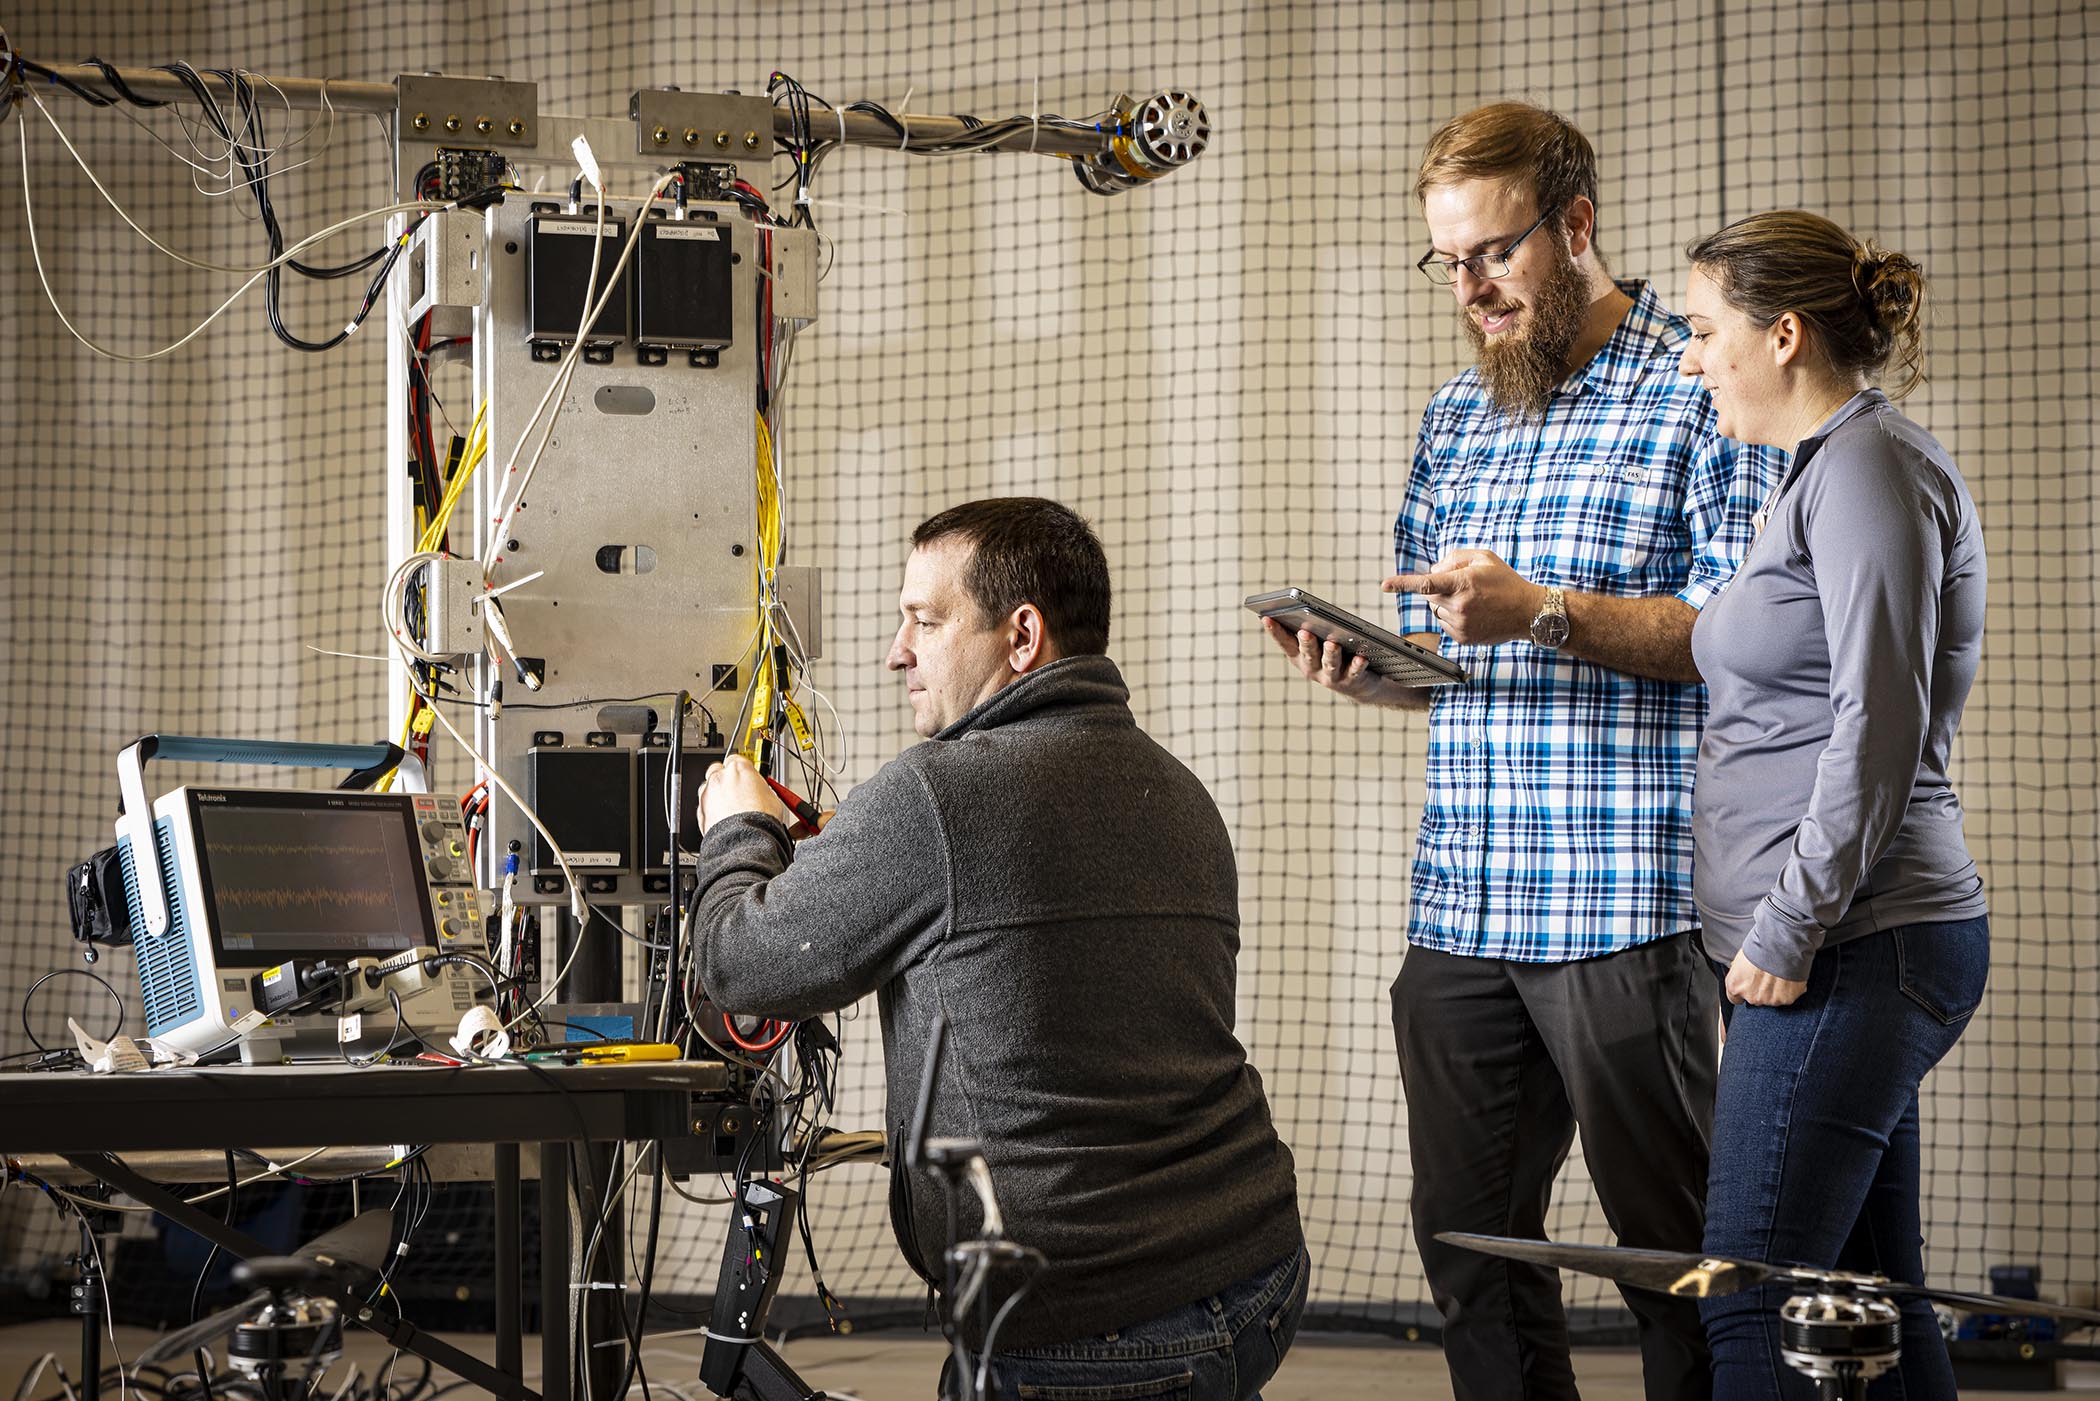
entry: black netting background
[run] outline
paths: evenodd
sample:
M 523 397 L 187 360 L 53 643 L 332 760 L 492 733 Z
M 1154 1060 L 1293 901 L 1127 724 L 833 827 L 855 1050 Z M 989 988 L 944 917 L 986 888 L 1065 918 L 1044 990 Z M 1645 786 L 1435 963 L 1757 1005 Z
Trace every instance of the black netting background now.
M 1962 737 L 1960 783 L 1995 910 L 1996 964 L 1987 1009 L 1928 1087 L 1926 1208 L 1934 1276 L 1976 1288 L 1996 1261 L 2038 1262 L 2051 1291 L 2093 1287 L 2100 1269 L 2094 593 L 2094 20 L 2083 4 L 1489 3 L 1453 6 L 1195 0 L 1154 24 L 1093 4 L 742 5 L 669 14 L 631 5 L 485 3 L 383 12 L 343 3 L 59 6 L 40 0 L 5 21 L 33 59 L 192 63 L 375 81 L 425 69 L 537 79 L 544 110 L 618 114 L 638 86 L 759 89 L 778 66 L 830 98 L 981 114 L 1096 111 L 1113 94 L 1184 85 L 1208 104 L 1219 133 L 1210 155 L 1156 186 L 1106 201 L 1084 194 L 1061 163 L 1018 156 L 939 162 L 856 148 L 828 161 L 818 191 L 837 252 L 818 322 L 798 345 L 786 418 L 791 557 L 827 569 L 823 685 L 841 710 L 855 778 L 909 740 L 906 706 L 880 665 L 909 527 L 960 498 L 1023 491 L 1064 498 L 1097 521 L 1118 577 L 1116 645 L 1146 726 L 1208 780 L 1235 833 L 1244 876 L 1241 1029 L 1297 1157 L 1323 1312 L 1403 1324 L 1428 1311 L 1409 1237 L 1404 1122 L 1384 997 L 1400 956 L 1423 736 L 1420 719 L 1332 704 L 1271 664 L 1236 600 L 1293 581 L 1371 613 L 1421 406 L 1464 359 L 1448 301 L 1409 268 L 1424 239 L 1409 192 L 1414 153 L 1439 120 L 1484 100 L 1528 95 L 1574 117 L 1603 157 L 1602 245 L 1615 268 L 1681 298 L 1685 241 L 1759 207 L 1810 206 L 1921 259 L 1932 281 L 1932 379 L 1911 406 L 1964 466 L 1986 522 L 1995 577 L 1985 663 Z M 98 361 L 66 336 L 40 291 L 24 229 L 32 206 L 54 287 L 90 336 L 135 350 L 179 336 L 230 284 L 160 259 L 108 213 L 32 107 L 0 123 L 0 389 L 4 404 L 6 762 L 0 764 L 0 1054 L 26 1048 L 13 1006 L 35 976 L 72 962 L 59 879 L 68 864 L 109 840 L 115 749 L 147 730 L 367 741 L 385 730 L 382 668 L 309 650 L 378 651 L 385 387 L 380 321 L 326 357 L 280 349 L 249 301 L 175 357 L 140 368 Z M 90 161 L 148 229 L 219 261 L 256 261 L 262 234 L 130 121 L 46 94 Z M 278 160 L 277 207 L 295 233 L 386 199 L 388 153 L 372 118 L 344 116 Z M 874 1170 L 848 1167 L 817 1182 L 814 1208 L 831 1282 L 849 1301 L 905 1294 Z M 667 1229 L 668 1288 L 704 1288 L 720 1222 L 682 1206 Z M 870 1016 L 850 1024 L 847 1125 L 879 1123 L 880 1050 Z M 0 1202 L 0 1249 L 17 1261 L 60 1252 L 47 1210 L 19 1192 Z M 102 993 L 64 978 L 33 1009 L 40 1035 L 106 1022 Z M 1578 1156 L 1566 1176 L 1555 1235 L 1604 1239 Z M 311 335 L 342 324 L 352 292 L 296 285 L 288 314 Z M 1610 1306 L 1609 1292 L 1576 1283 L 1571 1304 Z

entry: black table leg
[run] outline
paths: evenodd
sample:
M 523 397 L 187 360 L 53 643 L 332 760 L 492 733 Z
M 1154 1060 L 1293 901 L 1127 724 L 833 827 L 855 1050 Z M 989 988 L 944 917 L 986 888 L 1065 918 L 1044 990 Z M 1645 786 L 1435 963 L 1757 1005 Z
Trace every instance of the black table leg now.
M 104 1316 L 102 1300 L 107 1284 L 101 1273 L 93 1224 L 85 1207 L 80 1213 L 80 1253 L 78 1259 L 78 1281 L 73 1292 L 72 1306 L 82 1317 L 80 1395 L 83 1401 L 100 1401 L 101 1341 Z
M 568 1146 L 560 1143 L 544 1143 L 540 1149 L 541 1307 L 542 1401 L 570 1401 L 572 1368 L 569 1348 L 571 1324 L 568 1188 Z
M 520 1205 L 520 1148 L 513 1142 L 493 1145 L 493 1184 L 495 1267 L 495 1362 L 499 1370 L 516 1376 L 522 1371 L 522 1251 Z

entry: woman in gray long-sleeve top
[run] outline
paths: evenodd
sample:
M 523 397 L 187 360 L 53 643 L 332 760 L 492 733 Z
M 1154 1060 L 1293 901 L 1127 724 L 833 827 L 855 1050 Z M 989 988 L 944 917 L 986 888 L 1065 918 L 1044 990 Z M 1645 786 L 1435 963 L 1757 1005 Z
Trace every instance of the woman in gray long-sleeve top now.
M 1945 448 L 1867 384 L 1895 358 L 1910 388 L 1919 380 L 1920 269 L 1910 259 L 1859 242 L 1826 218 L 1796 211 L 1752 216 L 1692 245 L 1687 309 L 1694 335 L 1680 369 L 1705 381 L 1725 436 L 1794 453 L 1739 574 L 1697 620 L 1692 645 L 1712 702 L 1698 760 L 1694 805 L 1695 883 L 1706 951 L 1724 985 L 1729 1034 L 1718 1087 L 1704 1248 L 1712 1253 L 1922 1278 L 1918 1084 L 1954 1043 L 1981 998 L 1989 960 L 1985 901 L 1948 774 L 1950 746 L 1978 664 L 1986 588 L 1985 552 L 1973 502 Z M 1787 1290 L 1768 1288 L 1703 1302 L 1719 1401 L 1814 1394 L 1780 1357 L 1778 1307 Z M 1908 1401 L 1956 1395 L 1945 1346 L 1930 1308 L 1916 1299 L 1903 1306 L 1900 1394 Z

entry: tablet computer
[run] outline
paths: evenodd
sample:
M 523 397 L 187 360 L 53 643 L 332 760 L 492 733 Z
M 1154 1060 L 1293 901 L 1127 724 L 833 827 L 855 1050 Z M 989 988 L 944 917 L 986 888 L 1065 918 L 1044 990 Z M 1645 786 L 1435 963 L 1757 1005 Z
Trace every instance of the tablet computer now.
M 1243 606 L 1265 618 L 1272 618 L 1294 632 L 1307 631 L 1325 641 L 1335 642 L 1346 652 L 1364 657 L 1370 670 L 1404 685 L 1419 687 L 1462 684 L 1469 679 L 1464 669 L 1439 654 L 1368 622 L 1296 587 L 1246 597 Z

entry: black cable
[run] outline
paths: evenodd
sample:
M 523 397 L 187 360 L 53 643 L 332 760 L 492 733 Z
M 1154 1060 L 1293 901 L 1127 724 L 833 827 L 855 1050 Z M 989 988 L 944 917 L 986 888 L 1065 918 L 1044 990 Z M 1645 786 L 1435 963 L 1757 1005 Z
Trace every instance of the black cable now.
M 641 1352 L 646 1329 L 646 1317 L 651 1298 L 663 1200 L 664 1167 L 661 1142 L 648 1146 L 652 1156 L 652 1188 L 649 1221 L 642 1266 L 637 1306 L 630 1315 L 626 1309 L 624 1292 L 619 1296 L 630 1348 L 628 1366 L 622 1381 L 612 1394 L 623 1398 L 640 1374 L 644 1401 L 650 1401 L 650 1386 L 641 1365 Z
M 59 74 L 49 67 L 23 58 L 20 54 L 15 54 L 13 67 L 18 71 L 44 78 L 49 82 L 64 89 L 93 106 L 108 107 L 115 105 L 111 99 L 102 96 Z
M 207 1279 L 221 1252 L 220 1246 L 213 1241 L 193 1285 L 188 1320 L 192 1325 L 198 1321 L 201 1311 L 202 1297 Z M 239 1184 L 233 1149 L 224 1151 L 227 1176 L 226 1202 L 222 1219 L 229 1228 L 234 1224 L 237 1192 Z M 201 1344 L 196 1351 L 197 1373 L 204 1401 L 213 1401 L 213 1384 L 208 1359 Z
M 131 105 L 147 109 L 163 107 L 169 105 L 161 100 L 145 98 L 129 87 L 115 66 L 99 58 L 91 56 L 83 60 L 83 65 L 98 68 L 104 79 L 117 94 Z
M 271 266 L 265 277 L 265 299 L 269 323 L 279 340 L 293 349 L 316 353 L 338 347 L 368 318 L 407 240 L 401 237 L 363 258 L 336 267 L 316 268 L 290 260 L 285 266 L 276 263 L 287 245 L 268 189 L 268 155 L 263 135 L 262 108 L 246 75 L 234 70 L 208 70 L 228 85 L 241 116 L 241 127 L 236 133 L 198 71 L 181 62 L 162 66 L 193 92 L 215 132 L 228 142 L 231 158 L 244 175 L 266 235 Z M 322 341 L 308 341 L 289 331 L 281 317 L 281 296 L 283 266 L 311 278 L 329 279 L 352 275 L 375 262 L 382 263 L 354 316 L 344 328 Z
M 47 983 L 57 977 L 69 975 L 87 977 L 102 987 L 117 1004 L 118 1015 L 116 1027 L 102 1040 L 110 1040 L 121 1034 L 125 1021 L 126 1009 L 123 999 L 107 981 L 98 975 L 83 969 L 66 968 L 50 972 L 37 979 L 24 994 L 20 1015 L 21 1024 L 25 1034 L 38 1053 L 48 1053 L 52 1050 L 39 1040 L 31 1028 L 29 1018 L 30 999 Z
M 669 882 L 670 940 L 666 953 L 665 978 L 666 987 L 677 976 L 680 965 L 683 890 L 681 876 L 681 862 L 684 825 L 683 780 L 682 762 L 685 713 L 692 701 L 689 691 L 681 689 L 675 698 L 669 735 L 670 743 L 666 766 L 666 783 Z M 651 998 L 651 1006 L 645 1009 L 645 1021 L 653 1036 L 660 1039 L 668 1034 L 669 1015 L 658 1011 L 668 999 Z

